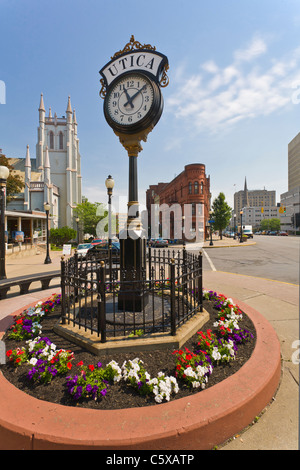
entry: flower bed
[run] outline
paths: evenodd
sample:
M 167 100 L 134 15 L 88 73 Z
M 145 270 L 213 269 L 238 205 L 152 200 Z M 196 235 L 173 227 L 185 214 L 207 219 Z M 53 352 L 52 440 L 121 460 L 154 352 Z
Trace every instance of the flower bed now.
M 2 367 L 4 375 L 18 387 L 37 397 L 69 405 L 79 404 L 84 407 L 115 408 L 148 405 L 182 397 L 213 385 L 229 375 L 235 373 L 250 356 L 255 342 L 253 326 L 232 301 L 211 291 L 204 291 L 205 308 L 210 310 L 211 320 L 205 331 L 198 332 L 180 351 L 171 351 L 142 353 L 137 357 L 124 357 L 124 354 L 109 360 L 105 366 L 98 360 L 94 366 L 95 356 L 83 351 L 73 350 L 74 345 L 69 344 L 61 346 L 62 339 L 54 335 L 49 325 L 45 332 L 44 326 L 59 314 L 60 297 L 54 294 L 48 301 L 24 312 L 16 318 L 14 324 L 5 336 L 6 344 L 22 342 L 22 345 L 7 350 L 8 363 Z M 32 321 L 32 330 L 28 328 L 28 319 Z M 15 372 L 11 374 L 13 365 Z M 240 328 L 241 324 L 248 327 Z

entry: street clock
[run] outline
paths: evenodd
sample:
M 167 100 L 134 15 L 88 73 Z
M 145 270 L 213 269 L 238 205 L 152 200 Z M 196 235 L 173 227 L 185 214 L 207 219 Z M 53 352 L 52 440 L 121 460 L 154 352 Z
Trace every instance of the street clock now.
M 106 120 L 115 132 L 125 135 L 129 135 L 137 134 L 147 129 L 153 129 L 161 117 L 163 109 L 163 99 L 160 88 L 168 85 L 168 79 L 166 72 L 168 69 L 168 60 L 166 56 L 156 51 L 156 48 L 148 44 L 143 45 L 136 41 L 133 35 L 130 40 L 121 51 L 117 52 L 105 66 L 99 72 L 103 78 L 100 81 L 102 85 L 100 95 L 104 100 L 104 113 Z
M 108 124 L 115 130 L 127 134 L 134 134 L 156 124 L 161 116 L 163 108 L 163 98 L 159 87 L 155 81 L 149 76 L 142 72 L 127 72 L 120 77 L 113 81 L 105 97 L 104 104 L 104 114 Z

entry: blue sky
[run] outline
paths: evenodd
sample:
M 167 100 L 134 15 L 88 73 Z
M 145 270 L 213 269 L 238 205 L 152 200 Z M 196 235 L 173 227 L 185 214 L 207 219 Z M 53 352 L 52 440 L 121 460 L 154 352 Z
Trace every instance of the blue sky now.
M 209 2 L 202 0 L 117 0 L 103 1 L 53 0 L 49 2 L 42 0 L 0 0 L 0 80 L 5 84 L 6 96 L 5 104 L 0 104 L 0 147 L 8 157 L 25 157 L 27 143 L 34 158 L 37 139 L 39 96 L 43 92 L 46 111 L 50 108 L 60 117 L 65 114 L 69 94 L 76 112 L 82 160 L 83 192 L 91 202 L 106 202 L 105 178 L 111 173 L 115 180 L 114 196 L 127 197 L 128 180 L 128 156 L 103 116 L 103 101 L 100 97 L 99 71 L 115 52 L 123 48 L 133 34 L 136 40 L 153 45 L 169 59 L 169 87 L 162 89 L 165 104 L 162 118 L 149 136 L 138 159 L 140 203 L 145 201 L 145 192 L 149 185 L 172 180 L 188 163 L 204 163 L 211 180 L 212 199 L 223 191 L 229 204 L 233 205 L 233 193 L 243 188 L 246 175 L 249 189 L 276 190 L 276 200 L 288 189 L 287 170 L 287 145 L 300 131 L 300 0 L 216 0 Z

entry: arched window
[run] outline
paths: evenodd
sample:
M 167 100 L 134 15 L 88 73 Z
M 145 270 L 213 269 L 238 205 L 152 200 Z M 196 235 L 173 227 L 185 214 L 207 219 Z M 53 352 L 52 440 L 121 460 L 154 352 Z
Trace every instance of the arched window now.
M 54 135 L 53 131 L 50 131 L 49 138 L 49 147 L 50 149 L 54 149 Z
M 188 194 L 192 194 L 192 184 L 193 183 L 189 182 L 188 189 Z
M 194 194 L 199 194 L 199 185 L 198 181 L 195 181 L 194 184 Z
M 63 149 L 63 134 L 61 131 L 59 134 L 59 149 Z

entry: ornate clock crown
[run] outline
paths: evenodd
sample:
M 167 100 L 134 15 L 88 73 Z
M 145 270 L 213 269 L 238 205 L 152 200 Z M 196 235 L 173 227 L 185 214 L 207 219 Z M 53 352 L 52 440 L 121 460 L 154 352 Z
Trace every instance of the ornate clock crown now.
M 132 35 L 129 42 L 124 46 L 124 48 L 114 54 L 111 58 L 112 61 L 119 56 L 125 53 L 129 53 L 136 50 L 147 50 L 156 51 L 156 47 L 149 44 L 142 44 L 138 41 L 135 40 L 134 35 Z M 169 79 L 166 72 L 167 72 L 170 66 L 166 63 L 163 69 L 161 77 L 159 83 L 162 88 L 166 87 L 169 83 Z M 100 80 L 101 85 L 101 89 L 99 93 L 101 98 L 105 98 L 106 92 L 106 88 L 105 81 L 102 77 Z
M 149 44 L 145 44 L 143 45 L 139 42 L 135 40 L 134 35 L 132 35 L 129 42 L 125 45 L 123 49 L 115 53 L 111 58 L 112 59 L 114 59 L 120 55 L 124 53 L 130 52 L 134 50 L 145 49 L 147 49 L 155 51 L 156 49 L 156 47 Z

